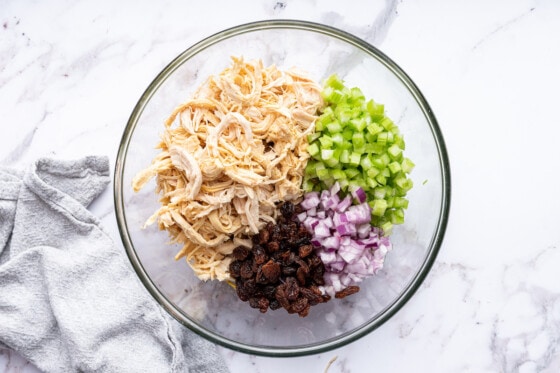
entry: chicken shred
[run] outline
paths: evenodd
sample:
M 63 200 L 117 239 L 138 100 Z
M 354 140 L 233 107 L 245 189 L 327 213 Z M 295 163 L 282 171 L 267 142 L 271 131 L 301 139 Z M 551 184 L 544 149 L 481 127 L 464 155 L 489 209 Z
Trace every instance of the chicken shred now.
M 165 122 L 165 128 L 158 146 L 161 150 L 148 168 L 139 172 L 133 180 L 133 189 L 138 192 L 151 178 L 156 177 L 156 192 L 160 194 L 161 207 L 147 220 L 146 225 L 157 221 L 160 229 L 168 230 L 173 242 L 184 245 L 175 259 L 184 257 L 200 279 L 230 280 L 228 269 L 232 250 L 239 245 L 251 247 L 249 236 L 256 234 L 269 222 L 275 222 L 278 213 L 276 206 L 279 201 L 296 201 L 302 196 L 301 183 L 308 158 L 307 147 L 307 135 L 313 132 L 318 110 L 323 106 L 319 85 L 304 73 L 293 69 L 281 71 L 273 65 L 265 68 L 260 60 L 245 61 L 242 57 L 232 57 L 232 65 L 217 75 L 211 76 L 197 89 L 192 98 L 177 107 Z

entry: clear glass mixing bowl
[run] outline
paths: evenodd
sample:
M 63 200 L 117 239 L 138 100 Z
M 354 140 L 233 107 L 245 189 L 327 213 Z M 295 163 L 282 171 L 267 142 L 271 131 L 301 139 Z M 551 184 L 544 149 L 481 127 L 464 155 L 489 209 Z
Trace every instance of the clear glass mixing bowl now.
M 117 220 L 125 249 L 141 281 L 161 306 L 186 327 L 223 346 L 253 354 L 273 356 L 296 356 L 321 352 L 347 344 L 374 330 L 396 313 L 414 294 L 432 266 L 442 242 L 448 218 L 450 202 L 450 170 L 443 138 L 434 115 L 417 86 L 396 64 L 380 51 L 364 41 L 338 29 L 314 23 L 281 20 L 251 23 L 229 29 L 207 38 L 184 51 L 163 70 L 148 87 L 133 110 L 122 137 L 115 169 L 114 195 Z M 332 301 L 312 307 L 309 316 L 302 318 L 280 310 L 263 314 L 249 307 L 248 303 L 240 301 L 230 286 L 217 281 L 201 282 L 183 260 L 177 261 L 173 259 L 180 247 L 168 244 L 167 232 L 158 230 L 157 223 L 143 230 L 144 221 L 159 207 L 154 180 L 138 193 L 132 192 L 131 181 L 136 173 L 148 166 L 158 151 L 154 148 L 163 130 L 163 123 L 174 108 L 188 98 L 209 75 L 219 73 L 230 64 L 230 56 L 242 56 L 246 59 L 262 59 L 265 66 L 275 63 L 281 70 L 294 66 L 307 72 L 319 82 L 335 72 L 350 86 L 359 86 L 367 97 L 385 104 L 386 114 L 397 123 L 406 141 L 406 155 L 417 164 L 411 175 L 415 185 L 408 195 L 410 201 L 405 223 L 395 227 L 392 235 L 393 249 L 387 256 L 383 271 L 362 283 L 360 292 L 343 300 Z

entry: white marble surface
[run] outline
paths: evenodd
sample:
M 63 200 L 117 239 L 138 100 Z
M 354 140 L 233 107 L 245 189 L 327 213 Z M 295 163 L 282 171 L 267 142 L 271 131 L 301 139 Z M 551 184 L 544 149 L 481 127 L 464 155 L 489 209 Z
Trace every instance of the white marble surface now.
M 337 350 L 309 357 L 277 359 L 257 357 L 220 349 L 233 372 L 266 373 L 293 371 L 323 372 L 330 358 L 337 357 L 328 373 L 379 371 L 384 372 L 560 372 L 560 199 L 557 194 L 560 189 L 560 120 L 557 89 L 560 85 L 560 2 L 524 0 L 506 1 L 352 1 L 301 0 L 172 2 L 124 1 L 57 1 L 41 2 L 0 0 L 0 163 L 22 167 L 41 155 L 75 158 L 88 154 L 107 154 L 114 163 L 122 131 L 135 102 L 154 76 L 176 55 L 203 37 L 237 24 L 264 19 L 291 18 L 321 22 L 348 31 L 379 47 L 405 70 L 425 94 L 440 123 L 449 151 L 453 178 L 452 207 L 446 238 L 434 268 L 417 294 L 391 320 L 365 338 Z M 118 241 L 111 187 L 91 207 Z M 0 370 L 9 373 L 38 371 L 14 352 L 0 348 Z

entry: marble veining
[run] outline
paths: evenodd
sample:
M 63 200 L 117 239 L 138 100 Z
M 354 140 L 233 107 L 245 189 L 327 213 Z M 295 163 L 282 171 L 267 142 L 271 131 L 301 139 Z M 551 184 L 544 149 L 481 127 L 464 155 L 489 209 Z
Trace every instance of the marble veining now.
M 560 211 L 558 162 L 560 158 L 557 89 L 560 84 L 560 44 L 554 42 L 560 32 L 560 3 L 535 0 L 457 2 L 396 0 L 346 2 L 331 0 L 287 0 L 192 2 L 188 4 L 170 1 L 24 2 L 4 0 L 0 6 L 0 165 L 23 167 L 41 155 L 71 158 L 92 154 L 108 154 L 113 165 L 124 126 L 138 98 L 157 73 L 172 59 L 198 40 L 237 24 L 266 19 L 292 18 L 324 23 L 347 31 L 378 47 L 401 66 L 420 87 L 438 118 L 450 154 L 453 186 L 450 222 L 443 246 L 430 274 L 411 300 L 385 324 L 358 341 L 332 351 L 311 356 L 281 359 L 252 356 L 219 347 L 232 372 L 275 373 L 290 371 L 323 372 L 330 360 L 337 357 L 327 372 L 489 372 L 554 373 L 560 371 L 560 285 L 557 272 L 560 265 Z M 119 245 L 111 186 L 90 207 Z M 0 346 L 0 371 L 8 373 L 39 371 L 14 351 Z

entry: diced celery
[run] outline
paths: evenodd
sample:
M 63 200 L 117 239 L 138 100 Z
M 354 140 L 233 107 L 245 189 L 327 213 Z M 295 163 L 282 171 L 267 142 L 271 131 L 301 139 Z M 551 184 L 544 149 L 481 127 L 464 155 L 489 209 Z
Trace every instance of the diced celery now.
M 381 174 L 378 174 L 375 178 L 375 179 L 378 183 L 382 185 L 386 185 L 387 181 L 387 178 Z
M 344 143 L 344 139 L 341 133 L 336 133 L 332 135 L 332 141 L 334 145 L 338 147 Z
M 345 164 L 349 163 L 350 157 L 350 151 L 347 149 L 343 149 L 341 153 L 340 158 L 339 157 L 340 162 Z
M 391 235 L 392 233 L 393 224 L 391 222 L 387 221 L 380 225 L 380 227 L 382 230 L 385 236 Z
M 388 153 L 391 158 L 397 160 L 402 156 L 402 149 L 396 144 L 392 144 L 387 150 Z
M 355 132 L 353 135 L 352 139 L 353 147 L 356 148 L 363 148 L 365 145 L 365 141 L 364 134 L 360 132 Z
M 319 139 L 320 145 L 321 143 L 321 148 L 323 149 L 327 148 L 328 149 L 332 148 L 333 144 L 332 138 L 330 136 L 326 135 L 322 135 Z
M 327 130 L 332 134 L 337 133 L 342 131 L 342 127 L 340 123 L 336 120 L 335 120 L 331 122 L 327 124 L 326 123 Z
M 334 150 L 332 149 L 321 149 L 321 159 L 324 161 L 328 160 L 332 158 L 333 158 L 334 152 Z
M 384 215 L 387 208 L 387 201 L 383 199 L 376 199 L 373 204 L 371 214 L 377 216 L 382 216 Z
M 387 130 L 390 130 L 394 125 L 393 121 L 389 118 L 388 117 L 384 117 L 379 123 L 381 126 Z
M 352 152 L 350 156 L 350 159 L 349 164 L 352 166 L 357 167 L 360 163 L 361 158 L 361 154 L 360 153 Z
M 346 174 L 343 170 L 339 169 L 334 169 L 330 171 L 333 178 L 337 180 L 344 179 L 346 178 Z
M 356 176 L 360 174 L 360 172 L 358 169 L 354 168 L 346 168 L 345 171 L 346 175 L 348 179 L 352 179 L 356 177 Z
M 351 140 L 354 133 L 355 132 L 350 129 L 345 129 L 342 134 L 344 139 L 348 141 L 350 141 Z
M 396 174 L 402 170 L 401 167 L 400 163 L 399 163 L 395 161 L 393 162 L 392 162 L 388 165 L 389 171 L 390 169 L 391 174 Z
M 344 82 L 336 74 L 332 74 L 325 80 L 324 85 L 326 87 L 331 87 L 335 89 L 342 90 L 344 87 Z
M 364 155 L 361 157 L 360 166 L 361 166 L 363 170 L 367 171 L 369 168 L 373 167 L 373 164 L 370 156 L 366 155 Z
M 379 169 L 376 168 L 372 166 L 366 171 L 368 178 L 372 178 L 373 179 L 380 173 Z
M 307 152 L 313 157 L 319 154 L 320 148 L 319 150 L 319 145 L 315 142 L 310 144 L 309 145 L 307 148 Z
M 318 169 L 316 170 L 317 176 L 319 179 L 324 181 L 325 180 L 330 177 L 330 170 L 326 168 L 322 169 Z
M 350 125 L 353 130 L 360 133 L 366 128 L 367 124 L 364 118 L 355 118 L 350 120 Z
M 383 129 L 378 123 L 372 122 L 366 127 L 368 132 L 373 135 L 375 135 L 383 131 Z
M 408 208 L 409 200 L 403 197 L 395 197 L 393 206 L 396 208 L 401 208 L 405 209 Z
M 401 168 L 403 172 L 407 173 L 407 174 L 411 172 L 415 165 L 409 158 L 404 157 L 401 163 Z

